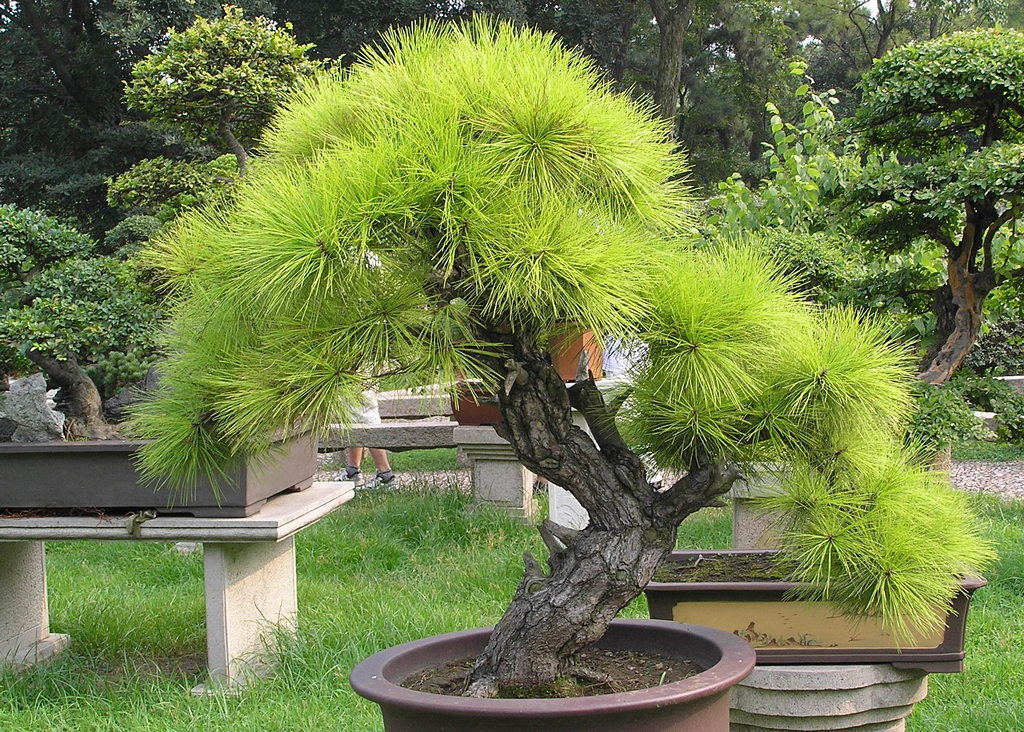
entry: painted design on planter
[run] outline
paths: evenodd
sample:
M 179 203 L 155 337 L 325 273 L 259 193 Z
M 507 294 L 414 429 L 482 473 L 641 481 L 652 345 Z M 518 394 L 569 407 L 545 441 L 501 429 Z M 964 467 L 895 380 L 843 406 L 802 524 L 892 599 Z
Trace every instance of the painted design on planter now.
M 892 635 L 875 619 L 868 617 L 854 617 L 838 614 L 826 603 L 814 602 L 762 601 L 755 602 L 710 600 L 706 601 L 691 600 L 674 605 L 672 615 L 675 621 L 702 625 L 727 631 L 750 642 L 756 648 L 779 648 L 790 647 L 859 648 L 901 647 L 905 650 L 935 648 L 943 642 L 944 629 L 914 631 L 912 639 L 898 645 Z

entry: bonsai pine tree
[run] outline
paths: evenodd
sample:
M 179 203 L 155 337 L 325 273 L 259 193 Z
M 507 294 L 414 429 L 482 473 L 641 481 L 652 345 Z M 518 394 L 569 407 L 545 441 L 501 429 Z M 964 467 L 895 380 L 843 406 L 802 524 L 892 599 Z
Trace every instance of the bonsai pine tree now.
M 944 383 L 955 372 L 979 336 L 986 297 L 1001 284 L 1024 278 L 1024 255 L 1016 225 L 1022 214 L 1021 198 L 1024 193 L 1024 33 L 1008 29 L 984 29 L 951 34 L 938 39 L 894 50 L 878 61 L 862 80 L 863 100 L 854 120 L 864 149 L 883 155 L 882 161 L 866 170 L 853 195 L 858 205 L 871 204 L 868 232 L 893 251 L 941 246 L 946 262 L 946 284 L 936 293 L 935 308 L 939 329 L 939 343 L 921 377 L 931 383 Z
M 957 590 L 956 576 L 986 557 L 960 498 L 907 458 L 894 437 L 908 408 L 906 358 L 878 326 L 847 311 L 822 314 L 796 297 L 774 261 L 740 245 L 695 248 L 685 161 L 646 105 L 610 92 L 591 63 L 550 36 L 478 19 L 463 26 L 426 24 L 392 34 L 345 74 L 321 74 L 291 99 L 264 141 L 267 162 L 244 181 L 231 208 L 186 214 L 149 255 L 164 274 L 173 308 L 165 391 L 136 414 L 137 429 L 157 438 L 142 455 L 145 472 L 179 490 L 233 456 L 265 454 L 275 433 L 334 425 L 365 386 L 384 374 L 404 373 L 412 383 L 475 377 L 496 393 L 505 419 L 499 430 L 528 468 L 569 490 L 590 514 L 590 525 L 578 532 L 545 521 L 540 531 L 550 552 L 545 566 L 527 554 L 523 579 L 473 672 L 469 693 L 489 697 L 505 684 L 542 684 L 573 670 L 573 660 L 643 588 L 675 541 L 679 522 L 725 493 L 747 463 L 783 459 L 796 464 L 791 557 L 795 573 L 814 581 L 819 595 L 899 624 L 902 616 L 932 624 Z M 605 401 L 591 378 L 567 388 L 552 366 L 548 336 L 567 322 L 643 346 L 628 399 Z M 638 453 L 646 451 L 681 476 L 664 491 L 653 488 Z M 573 407 L 585 417 L 593 438 L 572 423 Z
M 247 147 L 253 143 L 274 111 L 276 105 L 299 80 L 318 67 L 304 55 L 313 46 L 298 44 L 290 34 L 290 26 L 279 28 L 264 16 L 246 21 L 240 8 L 224 4 L 222 19 L 198 18 L 192 26 L 180 32 L 171 32 L 166 46 L 140 61 L 132 70 L 132 78 L 126 89 L 126 100 L 131 107 L 147 112 L 156 120 L 180 128 L 187 136 L 203 141 L 219 139 L 236 158 L 239 174 L 244 176 L 249 155 Z
M 119 352 L 151 351 L 158 312 L 147 292 L 138 284 L 131 264 L 115 257 L 100 255 L 93 240 L 44 213 L 0 205 L 0 360 L 5 374 L 20 361 L 29 362 L 45 372 L 51 383 L 60 387 L 67 419 L 65 431 L 72 438 L 107 439 L 114 432 L 103 416 L 101 394 L 85 368 L 115 350 Z

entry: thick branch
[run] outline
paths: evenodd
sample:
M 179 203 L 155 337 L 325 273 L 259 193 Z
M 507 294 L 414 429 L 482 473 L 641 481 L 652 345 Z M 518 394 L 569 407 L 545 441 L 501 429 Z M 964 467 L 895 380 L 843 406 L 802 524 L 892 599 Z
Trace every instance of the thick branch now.
M 734 482 L 743 476 L 736 466 L 727 466 L 720 462 L 709 462 L 695 468 L 678 480 L 667 490 L 658 496 L 657 511 L 667 516 L 672 516 L 677 521 L 681 521 L 687 516 L 703 507 L 713 504 L 718 497 L 729 491 Z

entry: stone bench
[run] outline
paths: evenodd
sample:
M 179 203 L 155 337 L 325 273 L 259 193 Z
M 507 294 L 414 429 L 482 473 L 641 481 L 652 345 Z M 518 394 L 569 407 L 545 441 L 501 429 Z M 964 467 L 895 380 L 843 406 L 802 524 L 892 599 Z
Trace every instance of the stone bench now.
M 385 391 L 378 394 L 379 413 L 382 419 L 412 419 L 437 416 L 449 417 L 452 413 L 452 408 L 450 395 L 438 385 L 414 389 Z
M 266 670 L 279 631 L 294 631 L 297 613 L 294 535 L 332 512 L 354 496 L 352 482 L 320 482 L 301 492 L 283 493 L 269 500 L 257 514 L 243 518 L 197 518 L 182 516 L 162 516 L 146 520 L 144 515 L 89 517 L 65 516 L 0 519 L 0 662 L 22 669 L 60 653 L 68 644 L 68 636 L 50 633 L 49 624 L 44 541 L 60 540 L 136 541 L 140 540 L 201 542 L 203 547 L 208 666 L 211 684 L 196 686 L 194 693 L 243 686 L 251 673 Z
M 343 449 L 350 446 L 356 446 L 387 449 L 396 452 L 421 449 L 456 447 L 454 433 L 457 423 L 446 419 L 424 419 L 420 420 L 386 420 L 379 424 L 355 424 L 348 429 L 334 428 L 329 436 L 321 439 L 320 448 L 321 452 L 329 452 Z

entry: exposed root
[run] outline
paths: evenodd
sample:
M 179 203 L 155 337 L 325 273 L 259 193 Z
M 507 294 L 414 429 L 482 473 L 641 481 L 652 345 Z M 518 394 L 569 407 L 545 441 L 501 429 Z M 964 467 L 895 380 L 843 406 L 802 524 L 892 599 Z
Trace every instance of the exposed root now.
M 566 670 L 566 675 L 574 678 L 580 681 L 601 685 L 610 685 L 613 681 L 612 677 L 606 674 L 597 671 L 586 666 L 572 664 Z
M 471 683 L 462 695 L 465 697 L 487 699 L 492 698 L 496 698 L 498 694 L 498 687 L 497 683 L 489 679 L 481 679 Z

